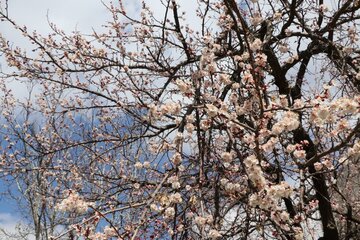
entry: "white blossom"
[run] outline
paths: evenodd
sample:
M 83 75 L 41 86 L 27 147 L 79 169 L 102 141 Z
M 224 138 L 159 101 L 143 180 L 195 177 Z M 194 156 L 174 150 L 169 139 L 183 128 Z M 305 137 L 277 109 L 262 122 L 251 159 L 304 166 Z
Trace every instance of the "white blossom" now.
M 90 205 L 91 207 L 92 205 L 93 204 L 85 201 L 84 201 L 82 197 L 77 193 L 70 190 L 66 198 L 63 199 L 60 203 L 56 205 L 56 207 L 59 211 L 68 212 L 75 212 L 81 214 L 86 212 Z
M 256 51 L 261 49 L 262 48 L 262 44 L 263 44 L 261 40 L 257 38 L 250 44 L 250 48 L 252 51 Z
M 175 215 L 175 209 L 172 207 L 168 207 L 167 209 L 166 207 L 164 214 L 164 218 L 165 218 L 169 219 L 174 217 Z
M 221 238 L 222 234 L 221 236 L 220 232 L 215 229 L 212 229 L 210 230 L 208 235 L 210 239 L 217 239 Z

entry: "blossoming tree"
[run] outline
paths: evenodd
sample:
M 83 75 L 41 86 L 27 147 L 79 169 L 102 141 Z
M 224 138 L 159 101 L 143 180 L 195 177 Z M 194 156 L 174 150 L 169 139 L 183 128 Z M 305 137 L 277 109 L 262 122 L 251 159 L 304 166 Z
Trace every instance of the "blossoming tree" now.
M 48 214 L 39 210 L 31 212 L 37 222 L 38 239 L 44 236 L 41 231 L 47 231 L 46 222 L 63 227 L 61 232 L 51 231 L 52 239 L 136 239 L 352 239 L 359 237 L 360 210 L 359 195 L 360 124 L 359 119 L 360 92 L 359 33 L 360 1 L 263 0 L 205 0 L 193 1 L 159 0 L 157 4 L 163 8 L 151 9 L 151 1 L 139 2 L 142 11 L 135 16 L 127 12 L 127 3 L 119 1 L 105 5 L 112 16 L 102 31 L 85 36 L 78 32 L 67 34 L 52 24 L 52 34 L 43 36 L 15 23 L 4 9 L 0 14 L 2 20 L 10 23 L 33 43 L 33 49 L 22 49 L 1 37 L 0 50 L 10 68 L 1 75 L 3 116 L 1 173 L 4 178 L 19 180 L 32 176 L 37 180 L 37 188 L 27 187 L 39 209 L 51 209 Z M 21 81 L 34 87 L 27 101 L 16 100 L 6 83 L 10 80 Z M 189 22 L 181 4 L 192 4 L 197 17 Z

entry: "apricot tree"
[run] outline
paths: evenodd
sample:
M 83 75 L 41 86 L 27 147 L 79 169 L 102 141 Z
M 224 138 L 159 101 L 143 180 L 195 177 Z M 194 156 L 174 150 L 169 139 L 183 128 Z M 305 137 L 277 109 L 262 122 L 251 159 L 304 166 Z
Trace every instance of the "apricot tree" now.
M 105 5 L 112 16 L 102 31 L 86 35 L 79 32 L 66 33 L 52 24 L 53 33 L 43 36 L 15 23 L 4 9 L 0 13 L 1 19 L 11 24 L 32 42 L 33 49 L 22 49 L 1 37 L 0 50 L 11 70 L 2 72 L 3 135 L 1 172 L 5 177 L 20 180 L 32 176 L 38 185 L 27 188 L 38 204 L 36 209 L 52 209 L 52 225 L 66 226 L 60 234 L 51 230 L 52 239 L 75 239 L 82 236 L 88 239 L 264 239 L 349 239 L 359 237 L 360 210 L 358 189 L 359 185 L 360 129 L 359 114 L 360 94 L 359 35 L 360 1 L 304 0 L 204 0 L 192 1 L 161 0 L 139 2 L 141 10 L 138 15 L 127 13 L 128 1 L 109 2 Z M 16 99 L 6 84 L 9 80 L 22 81 L 33 86 L 34 91 L 26 102 Z M 38 228 L 38 240 L 50 217 L 46 212 L 33 211 Z M 194 17 L 189 20 L 181 7 L 185 4 L 194 5 Z

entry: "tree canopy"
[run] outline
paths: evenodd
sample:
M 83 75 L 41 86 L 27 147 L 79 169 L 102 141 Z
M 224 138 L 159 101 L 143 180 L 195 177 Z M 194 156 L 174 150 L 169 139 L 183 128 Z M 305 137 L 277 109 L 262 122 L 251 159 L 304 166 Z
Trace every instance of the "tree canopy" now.
M 15 45 L 4 37 L 0 37 L 0 54 L 8 66 L 0 75 L 2 112 L 0 177 L 11 186 L 16 186 L 16 196 L 28 215 L 35 239 L 200 239 L 357 239 L 360 235 L 360 180 L 359 176 L 360 144 L 360 52 L 359 37 L 360 0 L 207 0 L 179 1 L 173 0 L 103 2 L 112 17 L 104 25 L 103 30 L 87 34 L 76 31 L 68 34 L 51 22 L 52 33 L 45 35 L 28 31 L 26 27 L 17 25 L 6 7 L 0 8 L 0 17 L 33 44 L 31 49 Z M 28 99 L 17 99 L 8 85 L 9 81 L 21 81 L 29 87 Z M 139 4 L 139 14 L 127 13 L 128 4 Z M 191 16 L 182 10 L 184 4 L 191 4 L 194 10 Z

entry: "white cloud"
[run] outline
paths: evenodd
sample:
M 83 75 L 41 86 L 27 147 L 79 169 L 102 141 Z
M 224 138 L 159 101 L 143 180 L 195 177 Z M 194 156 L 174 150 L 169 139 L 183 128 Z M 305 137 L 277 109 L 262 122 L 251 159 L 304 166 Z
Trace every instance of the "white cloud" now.
M 19 230 L 24 233 L 28 232 L 25 228 L 26 226 L 22 221 L 21 219 L 12 214 L 8 213 L 0 213 L 0 239 L 7 240 L 15 240 L 25 239 L 30 240 L 35 239 L 33 235 L 26 235 L 26 233 L 22 239 L 19 234 Z M 20 230 L 20 229 L 24 230 L 24 232 Z
M 101 1 L 77 0 L 76 1 L 70 0 L 55 1 L 41 0 L 30 0 L 26 1 L 20 0 L 8 1 L 8 16 L 20 26 L 26 26 L 29 32 L 36 30 L 39 33 L 45 35 L 51 32 L 51 29 L 48 21 L 52 22 L 59 28 L 69 33 L 75 30 L 86 33 L 90 33 L 94 30 L 99 30 L 106 21 L 111 16 L 106 8 Z M 24 49 L 31 49 L 31 45 L 29 41 L 21 35 L 20 31 L 15 30 L 13 26 L 6 22 L 0 22 L 1 33 L 13 46 L 19 46 Z M 22 98 L 27 96 L 28 90 L 25 85 L 17 81 L 13 81 L 8 85 L 17 98 Z M 8 72 L 12 72 L 7 66 L 3 59 L 0 58 L 0 66 L 2 71 Z
M 8 10 L 9 16 L 21 25 L 26 25 L 30 29 L 34 30 L 35 29 L 40 32 L 45 32 L 49 31 L 49 27 L 47 23 L 47 15 L 50 21 L 58 24 L 60 28 L 67 30 L 73 30 L 77 27 L 80 30 L 89 30 L 93 27 L 99 26 L 102 21 L 108 17 L 106 8 L 102 5 L 101 1 L 78 0 L 74 1 L 70 0 L 55 1 L 41 0 L 31 0 L 27 1 L 17 0 L 9 1 Z
M 18 219 L 9 213 L 0 213 L 0 227 L 4 229 L 11 230 L 11 229 L 15 229 L 15 225 L 16 225 L 19 219 Z

